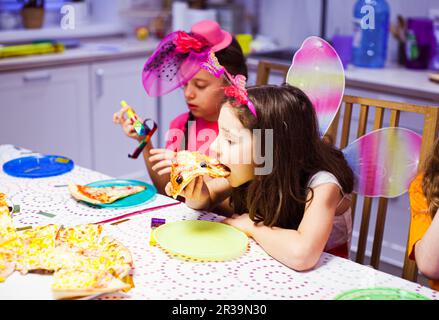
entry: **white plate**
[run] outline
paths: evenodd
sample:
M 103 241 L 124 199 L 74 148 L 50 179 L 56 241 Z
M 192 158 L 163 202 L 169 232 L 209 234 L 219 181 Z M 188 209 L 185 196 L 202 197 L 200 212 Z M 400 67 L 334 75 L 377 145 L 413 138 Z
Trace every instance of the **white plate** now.
M 19 272 L 15 272 L 5 280 L 5 282 L 0 283 L 0 300 L 53 300 L 55 299 L 52 293 L 51 286 L 53 282 L 53 275 L 50 274 L 46 275 L 34 274 L 30 273 L 22 276 Z M 100 295 L 92 295 L 94 296 L 83 297 L 80 299 L 92 299 Z

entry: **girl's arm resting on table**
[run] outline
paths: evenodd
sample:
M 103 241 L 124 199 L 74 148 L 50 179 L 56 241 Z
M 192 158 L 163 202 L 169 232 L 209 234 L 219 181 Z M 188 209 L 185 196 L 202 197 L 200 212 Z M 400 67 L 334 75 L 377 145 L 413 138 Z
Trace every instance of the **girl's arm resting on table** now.
M 415 245 L 415 259 L 419 269 L 425 276 L 431 279 L 435 280 L 439 279 L 439 209 L 432 222 L 424 236 Z
M 275 227 L 271 228 L 261 224 L 255 225 L 247 214 L 234 219 L 226 219 L 225 222 L 240 229 L 245 232 L 250 236 L 272 257 L 290 268 L 299 271 L 303 271 L 311 269 L 315 266 L 319 259 L 329 238 L 332 228 L 337 205 L 341 199 L 340 190 L 335 184 L 327 183 L 320 186 L 314 189 L 314 197 L 312 201 L 305 211 L 304 216 L 299 226 L 298 230 L 284 229 Z

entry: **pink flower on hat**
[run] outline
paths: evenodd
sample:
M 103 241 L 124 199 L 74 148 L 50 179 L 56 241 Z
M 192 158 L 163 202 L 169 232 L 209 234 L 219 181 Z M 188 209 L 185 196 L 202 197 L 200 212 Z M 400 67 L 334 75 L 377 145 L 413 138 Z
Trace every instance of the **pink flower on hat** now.
M 176 51 L 179 53 L 184 53 L 182 54 L 188 53 L 191 51 L 200 52 L 205 46 L 206 48 L 206 44 L 185 32 L 179 31 L 176 36 L 174 43 L 176 47 Z

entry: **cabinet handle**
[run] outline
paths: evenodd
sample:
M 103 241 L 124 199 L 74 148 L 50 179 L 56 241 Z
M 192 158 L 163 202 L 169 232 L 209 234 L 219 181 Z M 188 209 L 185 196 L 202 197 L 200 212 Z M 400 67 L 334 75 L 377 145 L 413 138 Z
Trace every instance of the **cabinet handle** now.
M 104 70 L 100 68 L 98 69 L 97 69 L 95 73 L 96 77 L 96 94 L 97 98 L 100 98 L 103 94 L 103 84 Z
M 38 81 L 50 81 L 50 80 L 52 76 L 50 72 L 46 71 L 40 71 L 36 72 L 26 73 L 23 77 L 23 81 L 26 83 Z

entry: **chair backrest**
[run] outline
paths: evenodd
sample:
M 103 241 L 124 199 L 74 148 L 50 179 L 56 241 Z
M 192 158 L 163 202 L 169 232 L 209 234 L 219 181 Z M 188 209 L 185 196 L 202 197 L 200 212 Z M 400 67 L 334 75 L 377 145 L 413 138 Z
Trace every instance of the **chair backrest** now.
M 372 108 L 374 111 L 374 120 L 373 127 L 370 131 L 382 128 L 386 111 L 390 113 L 389 124 L 385 126 L 394 127 L 399 126 L 401 112 L 406 112 L 420 114 L 424 115 L 422 140 L 419 171 L 421 171 L 424 163 L 432 149 L 433 145 L 438 133 L 439 123 L 439 108 L 432 106 L 424 106 L 366 98 L 350 96 L 345 95 L 343 98 L 343 104 L 328 131 L 325 137 L 335 144 L 338 148 L 343 149 L 348 145 L 352 124 L 352 115 L 356 110 L 359 114 L 358 127 L 354 138 L 361 137 L 367 133 L 368 117 Z M 372 251 L 370 263 L 375 269 L 379 269 L 380 258 L 388 201 L 386 198 L 377 198 L 378 204 Z M 364 197 L 358 243 L 355 261 L 363 264 L 365 256 L 371 211 L 374 198 Z M 256 85 L 262 85 L 267 84 L 271 69 L 286 75 L 290 66 L 263 61 L 260 61 L 258 67 L 258 71 Z M 417 271 L 416 264 L 412 260 L 408 259 L 408 244 L 407 242 L 402 278 L 412 281 L 417 281 Z M 355 193 L 352 198 L 352 218 L 354 222 L 355 211 L 357 204 L 357 196 Z M 341 114 L 343 118 L 342 120 L 341 135 L 337 144 L 337 136 Z

